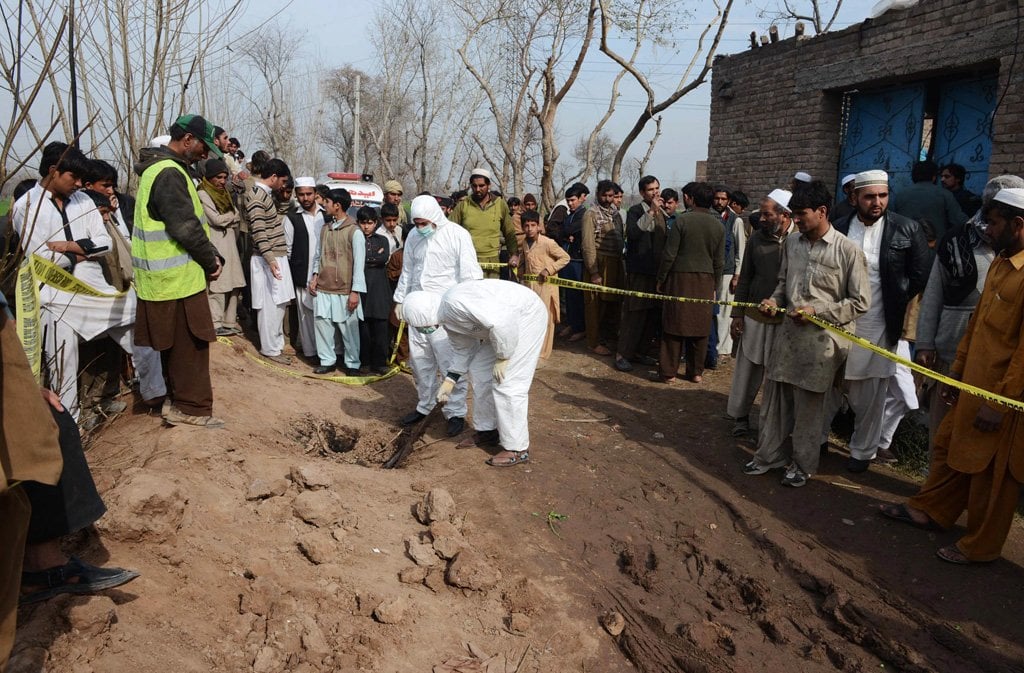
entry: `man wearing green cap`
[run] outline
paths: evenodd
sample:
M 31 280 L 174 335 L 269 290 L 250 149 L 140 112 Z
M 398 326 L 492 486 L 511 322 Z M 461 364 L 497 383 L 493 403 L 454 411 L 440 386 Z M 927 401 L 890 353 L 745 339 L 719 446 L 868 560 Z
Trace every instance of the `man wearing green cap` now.
M 213 395 L 209 372 L 209 345 L 216 337 L 207 296 L 207 283 L 220 275 L 223 262 L 211 240 L 201 204 L 189 168 L 212 152 L 218 159 L 223 155 L 214 142 L 214 126 L 198 115 L 183 115 L 169 128 L 170 140 L 165 146 L 143 149 L 134 170 L 140 177 L 135 210 L 135 226 L 132 236 L 132 252 L 135 282 L 138 301 L 135 342 L 161 352 L 171 398 L 163 404 L 163 419 L 170 425 L 185 424 L 211 428 L 222 428 L 225 422 L 212 416 Z

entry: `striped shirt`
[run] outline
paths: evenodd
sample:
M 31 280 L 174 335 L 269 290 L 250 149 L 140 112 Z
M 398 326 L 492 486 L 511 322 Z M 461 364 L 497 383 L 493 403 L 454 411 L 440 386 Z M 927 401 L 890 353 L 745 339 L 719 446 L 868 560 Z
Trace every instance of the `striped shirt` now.
M 260 183 L 256 183 L 249 192 L 245 207 L 246 215 L 254 245 L 254 254 L 260 255 L 269 263 L 280 257 L 287 257 L 288 251 L 285 230 L 282 217 L 279 213 L 269 189 Z

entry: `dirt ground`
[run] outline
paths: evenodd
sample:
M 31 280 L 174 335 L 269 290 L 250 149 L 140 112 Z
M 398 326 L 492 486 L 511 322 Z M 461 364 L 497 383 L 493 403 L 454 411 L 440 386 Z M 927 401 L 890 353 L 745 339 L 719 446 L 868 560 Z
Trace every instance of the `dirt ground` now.
M 1024 534 L 1016 523 L 1001 561 L 968 569 L 942 563 L 933 552 L 959 535 L 915 530 L 876 516 L 875 505 L 914 493 L 915 484 L 887 467 L 849 476 L 835 448 L 807 488 L 781 488 L 778 474 L 749 478 L 740 471 L 753 445 L 733 439 L 724 412 L 731 367 L 708 373 L 704 385 L 651 383 L 644 368 L 622 375 L 605 359 L 563 344 L 534 380 L 531 398 L 531 463 L 511 469 L 489 468 L 480 449 L 457 450 L 437 422 L 401 470 L 380 469 L 399 430 L 393 420 L 412 408 L 415 393 L 408 374 L 364 388 L 286 377 L 248 360 L 239 350 L 217 343 L 212 352 L 217 414 L 228 420 L 227 430 L 164 427 L 141 407 L 112 421 L 87 452 L 109 510 L 97 530 L 72 541 L 73 551 L 94 563 L 122 565 L 142 571 L 139 580 L 98 597 L 65 597 L 19 610 L 19 635 L 11 672 L 322 671 L 650 672 L 803 671 L 1024 671 Z

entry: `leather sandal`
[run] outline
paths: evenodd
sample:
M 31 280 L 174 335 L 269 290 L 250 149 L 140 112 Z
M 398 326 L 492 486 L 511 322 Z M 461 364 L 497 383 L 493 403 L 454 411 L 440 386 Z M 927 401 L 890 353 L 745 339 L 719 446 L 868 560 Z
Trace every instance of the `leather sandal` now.
M 38 588 L 38 590 L 25 593 L 19 598 L 19 603 L 26 604 L 42 601 L 61 594 L 91 594 L 122 585 L 138 577 L 139 572 L 118 568 L 102 568 L 85 563 L 75 557 L 71 557 L 65 565 L 34 572 L 23 572 L 21 580 L 22 587 Z
M 498 467 L 509 467 L 528 462 L 529 458 L 528 451 L 508 452 L 508 458 L 499 459 L 495 455 L 485 461 L 487 465 Z

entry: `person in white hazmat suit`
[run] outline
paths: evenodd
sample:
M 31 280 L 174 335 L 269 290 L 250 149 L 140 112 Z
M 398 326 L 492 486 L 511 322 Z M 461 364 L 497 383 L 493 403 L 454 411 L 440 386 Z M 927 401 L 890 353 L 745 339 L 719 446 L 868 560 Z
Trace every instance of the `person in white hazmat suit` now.
M 429 195 L 421 195 L 412 200 L 411 217 L 416 227 L 406 238 L 401 274 L 393 296 L 397 317 L 404 320 L 403 304 L 407 295 L 413 292 L 422 291 L 440 296 L 459 282 L 484 278 L 471 237 L 464 228 L 447 220 L 435 198 Z M 410 425 L 421 420 L 434 408 L 440 379 L 450 366 L 452 353 L 445 330 L 441 328 L 427 335 L 413 329 L 409 331 L 410 361 L 418 396 L 416 409 L 399 420 L 402 425 Z M 443 412 L 447 422 L 447 436 L 456 436 L 464 430 L 467 407 L 467 381 L 461 381 L 450 394 L 450 399 Z
M 452 392 L 465 376 L 469 376 L 474 398 L 473 425 L 479 435 L 496 431 L 503 450 L 485 461 L 492 466 L 512 466 L 529 461 L 528 401 L 530 388 L 539 356 L 546 336 L 548 319 L 546 306 L 534 291 L 524 286 L 504 280 L 489 279 L 464 282 L 452 288 L 441 297 L 428 292 L 414 292 L 405 297 L 405 319 L 415 332 L 428 333 L 443 328 L 446 332 L 454 355 L 437 395 L 437 402 L 448 403 Z

